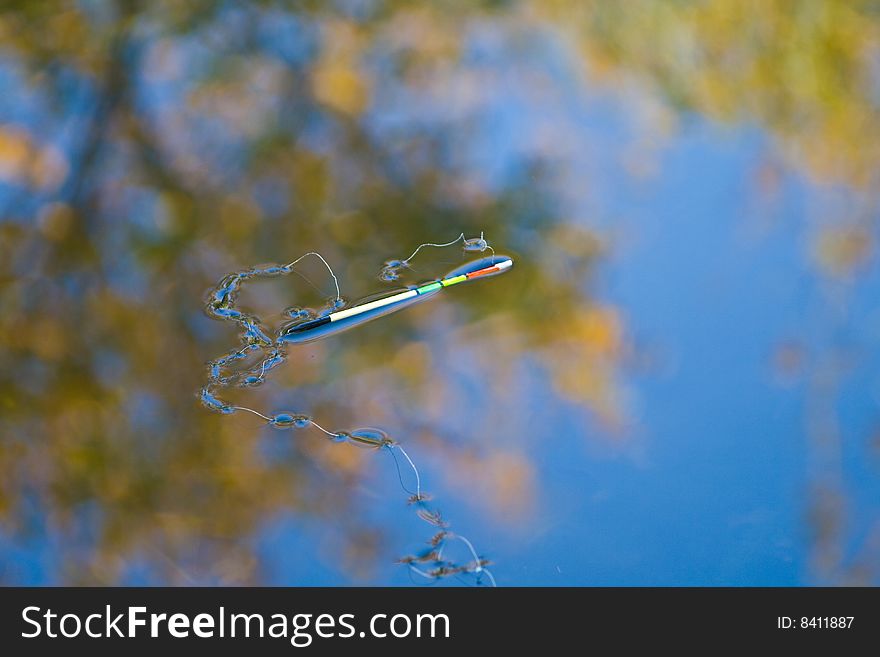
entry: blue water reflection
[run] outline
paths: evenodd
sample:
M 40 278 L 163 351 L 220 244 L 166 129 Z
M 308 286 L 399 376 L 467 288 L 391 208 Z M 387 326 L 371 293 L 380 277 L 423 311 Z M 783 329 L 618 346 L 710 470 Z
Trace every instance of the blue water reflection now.
M 786 137 L 807 130 L 798 125 L 720 118 L 700 106 L 680 107 L 625 60 L 605 78 L 583 73 L 581 51 L 566 32 L 518 21 L 511 12 L 462 18 L 461 30 L 429 30 L 418 11 L 377 19 L 366 7 L 353 16 L 230 9 L 186 21 L 145 13 L 107 42 L 127 44 L 101 88 L 88 70 L 108 57 L 65 52 L 50 66 L 28 42 L 5 48 L 0 65 L 0 350 L 0 582 L 11 583 L 426 585 L 396 560 L 423 549 L 430 533 L 407 505 L 390 450 L 361 450 L 324 440 L 315 431 L 275 431 L 254 415 L 213 415 L 197 401 L 208 362 L 237 341 L 231 323 L 215 322 L 202 312 L 205 292 L 227 273 L 320 251 L 339 275 L 343 299 L 355 299 L 440 277 L 476 254 L 438 248 L 396 281 L 376 273 L 420 243 L 484 234 L 489 245 L 517 261 L 508 275 L 438 293 L 435 300 L 290 350 L 265 383 L 236 391 L 230 402 L 271 415 L 294 408 L 341 432 L 376 426 L 406 447 L 443 516 L 489 559 L 498 585 L 772 585 L 876 583 L 878 502 L 878 271 L 870 255 L 873 231 L 852 217 L 877 216 L 871 190 L 821 175 L 787 151 Z M 255 336 L 269 336 L 337 294 L 325 269 L 305 263 L 298 280 L 260 283 L 241 297 Z

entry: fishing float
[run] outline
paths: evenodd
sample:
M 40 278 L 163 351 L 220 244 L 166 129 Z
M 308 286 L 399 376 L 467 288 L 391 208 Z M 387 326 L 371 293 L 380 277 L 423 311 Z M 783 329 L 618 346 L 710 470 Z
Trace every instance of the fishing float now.
M 509 270 L 514 263 L 509 256 L 492 256 L 468 263 L 447 274 L 443 278 L 428 282 L 412 288 L 336 311 L 322 317 L 293 325 L 283 331 L 280 340 L 284 342 L 301 343 L 324 337 L 330 333 L 341 331 L 377 317 L 402 309 L 443 289 L 476 279 L 500 274 Z

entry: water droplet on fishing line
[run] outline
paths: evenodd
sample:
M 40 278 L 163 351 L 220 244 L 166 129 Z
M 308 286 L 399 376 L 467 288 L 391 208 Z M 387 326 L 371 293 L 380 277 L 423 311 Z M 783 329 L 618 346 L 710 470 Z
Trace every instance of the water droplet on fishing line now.
M 206 388 L 200 392 L 200 402 L 207 407 L 212 410 L 220 411 L 227 406 L 226 404 L 217 398 Z
M 328 436 L 333 442 L 346 442 L 351 438 L 351 434 L 347 432 L 343 431 L 338 431 Z
M 300 428 L 305 428 L 311 425 L 312 420 L 309 416 L 300 414 L 296 414 L 293 418 L 293 423 L 295 427 Z
M 314 318 L 314 311 L 308 308 L 304 308 L 296 306 L 286 308 L 283 312 L 283 314 L 293 319 L 308 320 Z
M 385 432 L 381 430 L 373 428 L 361 428 L 350 431 L 349 442 L 357 446 L 371 448 L 378 448 L 393 444 L 393 442 Z
M 287 428 L 295 426 L 297 415 L 290 413 L 279 413 L 274 415 L 270 421 L 271 424 L 279 428 Z
M 233 274 L 222 279 L 212 294 L 211 298 L 214 305 L 221 305 L 232 302 L 234 295 L 240 284 L 240 279 L 237 274 Z
M 433 511 L 425 508 L 417 510 L 417 515 L 423 520 L 428 523 L 438 527 L 443 528 L 447 526 L 447 523 L 443 520 L 439 511 Z
M 288 273 L 289 270 L 282 266 L 275 264 L 258 265 L 252 269 L 252 274 L 264 277 L 273 277 Z
M 261 366 L 261 376 L 267 372 L 273 369 L 279 365 L 284 362 L 284 355 L 280 353 L 276 352 L 264 361 Z
M 379 279 L 385 282 L 391 282 L 396 281 L 401 277 L 397 269 L 392 267 L 385 267 L 380 271 L 379 275 Z
M 323 317 L 330 314 L 346 305 L 345 299 L 340 298 L 334 298 L 329 299 L 317 317 Z
M 467 252 L 482 252 L 489 248 L 488 242 L 484 238 L 480 237 L 481 238 L 474 238 L 466 239 L 463 244 L 463 250 Z
M 266 333 L 264 333 L 254 320 L 246 319 L 241 322 L 244 329 L 242 334 L 242 338 L 245 343 L 251 345 L 269 346 L 272 342 Z
M 219 307 L 215 307 L 211 309 L 213 313 L 221 317 L 231 319 L 238 319 L 244 316 L 242 312 L 232 308 Z
M 422 563 L 435 562 L 439 560 L 440 556 L 436 550 L 432 547 L 421 550 L 414 555 L 412 560 L 415 562 Z

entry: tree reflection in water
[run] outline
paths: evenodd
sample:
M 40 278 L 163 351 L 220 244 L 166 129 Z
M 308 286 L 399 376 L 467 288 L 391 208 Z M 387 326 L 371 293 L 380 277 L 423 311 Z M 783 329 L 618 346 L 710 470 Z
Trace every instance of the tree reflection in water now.
M 677 119 L 694 111 L 723 120 L 754 121 L 776 136 L 788 158 L 818 180 L 832 180 L 850 191 L 847 218 L 821 228 L 815 262 L 829 279 L 856 279 L 870 256 L 880 155 L 876 95 L 878 15 L 867 2 L 802 2 L 794 13 L 787 2 L 466 2 L 413 7 L 403 3 L 227 3 L 204 0 L 186 3 L 7 3 L 0 18 L 0 284 L 0 516 L 9 549 L 46 555 L 36 577 L 10 562 L 2 572 L 4 581 L 226 583 L 273 582 L 250 539 L 282 512 L 323 521 L 339 533 L 331 557 L 356 581 L 369 581 L 374 566 L 393 558 L 398 542 L 359 511 L 358 492 L 372 465 L 362 453 L 303 441 L 284 448 L 256 423 L 204 413 L 193 395 L 212 354 L 222 353 L 226 336 L 202 314 L 199 302 L 219 273 L 315 249 L 340 266 L 339 275 L 371 291 L 376 260 L 397 258 L 434 236 L 484 233 L 518 256 L 518 277 L 483 294 L 463 291 L 432 309 L 431 320 L 418 309 L 392 318 L 393 331 L 369 327 L 326 350 L 320 343 L 292 354 L 269 390 L 273 400 L 296 399 L 336 426 L 356 426 L 364 417 L 430 452 L 444 475 L 502 523 L 518 524 L 535 496 L 534 445 L 553 436 L 496 432 L 491 424 L 542 385 L 510 374 L 534 364 L 552 384 L 552 395 L 586 409 L 610 435 L 621 435 L 631 421 L 617 382 L 620 369 L 637 358 L 618 309 L 591 296 L 594 268 L 608 240 L 566 212 L 565 195 L 590 196 L 582 180 L 560 192 L 567 141 L 551 130 L 498 169 L 496 145 L 472 146 L 480 131 L 504 115 L 491 101 L 508 77 L 526 81 L 532 95 L 548 97 L 580 81 L 546 74 L 559 48 L 581 52 L 593 84 L 639 83 L 652 90 L 647 137 L 631 157 L 633 177 L 650 173 L 652 154 Z M 823 581 L 872 581 L 870 536 L 855 551 L 841 549 L 857 532 L 840 523 L 848 484 L 832 463 L 841 443 L 841 375 L 833 339 L 814 370 L 808 431 L 817 492 L 810 506 L 817 575 Z M 295 295 L 273 283 L 254 293 L 254 310 L 281 308 L 289 298 L 327 298 L 300 279 Z M 391 267 L 404 284 L 442 273 L 442 261 L 412 270 Z M 457 357 L 478 369 L 463 402 Z M 772 196 L 777 168 L 759 171 L 762 190 Z M 479 46 L 480 39 L 504 43 L 497 62 Z M 432 325 L 455 335 L 454 350 L 437 341 Z M 449 419 L 451 399 L 467 430 Z M 244 389 L 242 405 L 258 392 Z

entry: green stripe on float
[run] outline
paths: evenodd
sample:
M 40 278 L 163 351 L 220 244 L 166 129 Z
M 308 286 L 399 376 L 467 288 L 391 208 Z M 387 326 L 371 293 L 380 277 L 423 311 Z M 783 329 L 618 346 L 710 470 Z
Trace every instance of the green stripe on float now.
M 440 282 L 433 282 L 418 288 L 416 290 L 418 294 L 424 294 L 441 288 L 442 286 Z
M 467 280 L 467 275 L 461 275 L 439 281 L 443 287 L 450 286 Z

